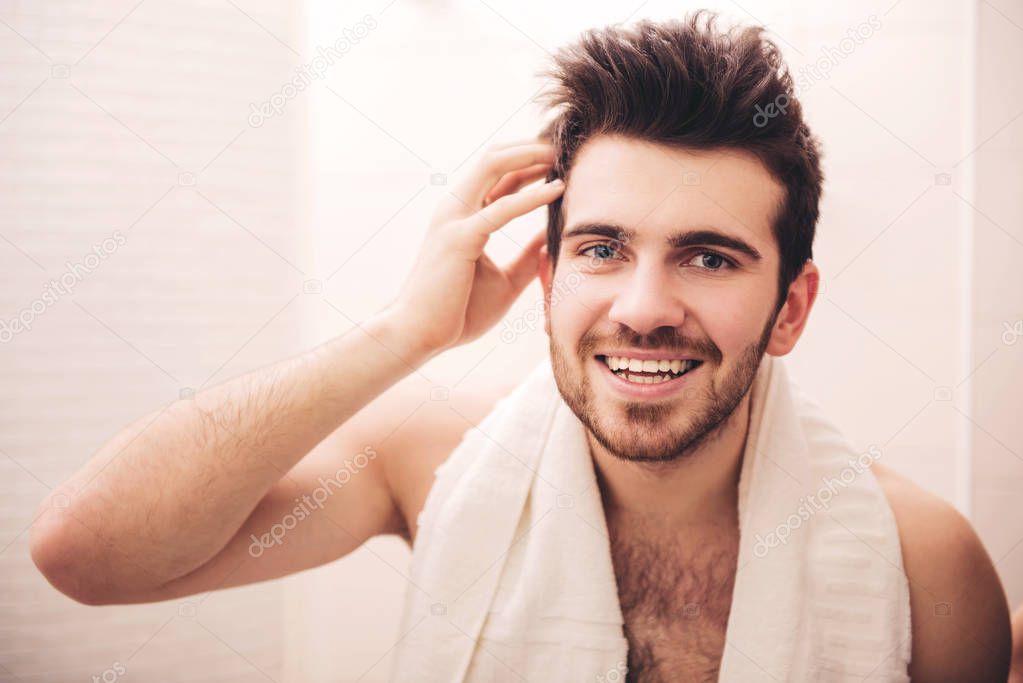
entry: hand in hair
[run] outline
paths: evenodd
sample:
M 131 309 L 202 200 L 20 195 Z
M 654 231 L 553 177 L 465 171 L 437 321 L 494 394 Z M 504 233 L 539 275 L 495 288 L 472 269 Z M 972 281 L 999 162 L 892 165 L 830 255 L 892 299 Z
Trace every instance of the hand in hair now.
M 554 151 L 552 145 L 533 141 L 495 146 L 489 149 L 471 171 L 454 186 L 436 209 L 412 270 L 398 296 L 387 308 L 410 339 L 428 356 L 477 338 L 498 321 L 537 273 L 539 253 L 545 241 L 545 232 L 538 233 L 506 267 L 498 267 L 484 251 L 489 238 L 514 218 L 554 201 L 562 194 L 565 185 L 559 180 L 525 187 L 547 175 L 553 165 Z

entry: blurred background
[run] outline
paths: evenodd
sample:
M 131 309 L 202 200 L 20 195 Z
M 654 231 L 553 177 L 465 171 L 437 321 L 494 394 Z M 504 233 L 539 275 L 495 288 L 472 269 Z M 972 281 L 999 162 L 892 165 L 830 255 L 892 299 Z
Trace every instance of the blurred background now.
M 533 99 L 544 83 L 536 76 L 554 50 L 586 28 L 650 17 L 678 17 L 700 6 L 717 9 L 730 21 L 767 25 L 786 55 L 812 128 L 823 142 L 826 185 L 815 253 L 824 283 L 804 336 L 786 361 L 795 380 L 814 397 L 860 451 L 877 445 L 884 462 L 953 504 L 974 523 L 995 562 L 1013 607 L 1023 601 L 1023 197 L 1023 4 L 1012 0 L 874 0 L 825 4 L 803 0 L 748 0 L 705 3 L 601 0 L 565 5 L 504 0 L 384 0 L 342 3 L 247 0 L 0 1 L 0 372 L 0 681 L 382 681 L 388 676 L 410 553 L 396 538 L 377 538 L 338 562 L 280 580 L 151 605 L 87 608 L 54 591 L 29 560 L 29 531 L 39 501 L 130 420 L 207 386 L 340 335 L 391 300 L 411 264 L 434 206 L 450 182 L 491 143 L 535 136 L 541 113 Z M 546 354 L 539 283 L 533 282 L 502 324 L 475 343 L 435 359 L 419 373 L 424 388 L 510 386 Z M 501 263 L 545 225 L 540 210 L 498 232 L 488 250 Z

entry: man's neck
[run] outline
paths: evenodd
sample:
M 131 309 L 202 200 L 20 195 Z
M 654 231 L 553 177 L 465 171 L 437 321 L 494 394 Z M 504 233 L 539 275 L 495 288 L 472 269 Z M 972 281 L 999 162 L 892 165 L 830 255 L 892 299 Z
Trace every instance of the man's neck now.
M 750 397 L 748 392 L 719 431 L 701 444 L 693 451 L 671 461 L 657 462 L 639 462 L 623 460 L 611 454 L 589 433 L 588 437 L 606 514 L 618 518 L 641 519 L 673 526 L 698 526 L 735 518 L 737 514 L 738 482 L 749 427 Z

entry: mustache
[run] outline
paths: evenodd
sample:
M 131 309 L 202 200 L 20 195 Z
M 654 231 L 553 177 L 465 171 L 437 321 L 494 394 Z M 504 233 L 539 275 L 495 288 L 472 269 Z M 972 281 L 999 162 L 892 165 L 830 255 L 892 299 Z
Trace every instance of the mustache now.
M 581 338 L 579 346 L 582 356 L 592 355 L 596 349 L 609 346 L 633 348 L 643 350 L 660 350 L 695 355 L 716 361 L 720 360 L 720 350 L 708 339 L 696 339 L 682 336 L 673 328 L 661 327 L 648 334 L 639 334 L 629 330 L 620 330 L 610 335 L 603 335 L 596 331 L 589 331 Z

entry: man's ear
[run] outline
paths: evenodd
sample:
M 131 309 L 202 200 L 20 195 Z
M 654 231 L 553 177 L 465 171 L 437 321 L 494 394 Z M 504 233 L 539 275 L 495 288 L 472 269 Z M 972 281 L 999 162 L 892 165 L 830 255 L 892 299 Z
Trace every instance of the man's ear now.
M 538 269 L 543 291 L 544 305 L 544 328 L 547 335 L 550 336 L 550 308 L 551 292 L 553 277 L 553 265 L 549 254 L 547 245 L 545 243 L 541 248 L 539 254 L 539 262 Z
M 794 348 L 804 329 L 817 294 L 820 280 L 820 273 L 813 261 L 808 259 L 800 273 L 790 285 L 786 300 L 775 321 L 770 340 L 765 352 L 773 356 L 784 356 Z

